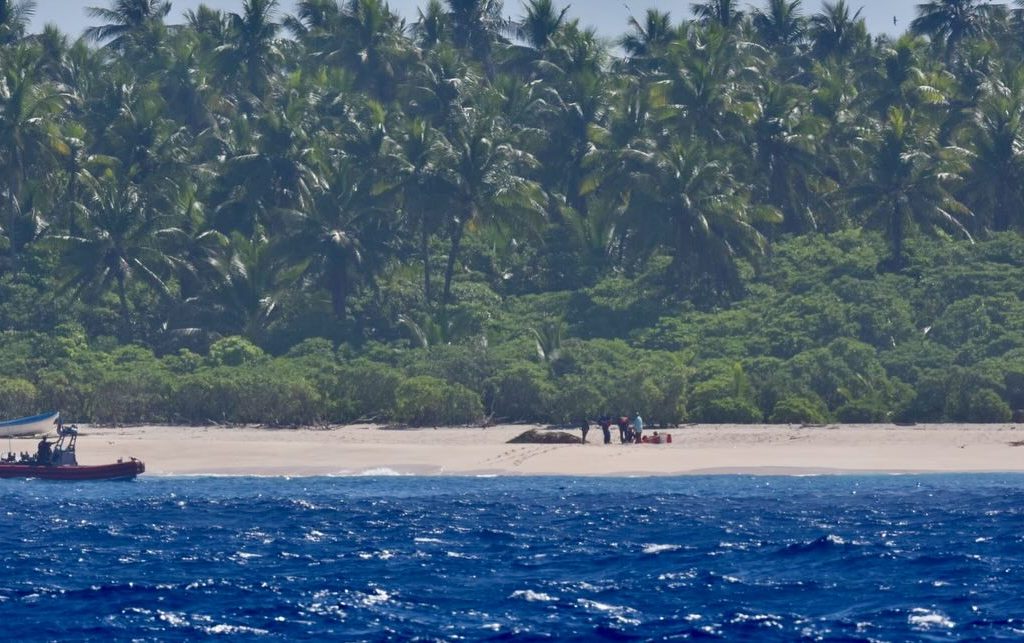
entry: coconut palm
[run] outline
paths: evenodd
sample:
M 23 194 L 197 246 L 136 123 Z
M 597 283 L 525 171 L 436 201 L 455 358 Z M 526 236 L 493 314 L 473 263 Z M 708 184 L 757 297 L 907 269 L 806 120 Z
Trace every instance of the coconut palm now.
M 1007 83 L 996 82 L 992 93 L 984 99 L 972 113 L 972 119 L 964 129 L 972 152 L 969 162 L 969 169 L 965 172 L 962 199 L 977 212 L 990 213 L 983 222 L 999 232 L 1019 224 L 1024 207 L 1024 107 L 1024 68 L 1019 67 L 1009 72 Z
M 670 14 L 653 9 L 649 9 L 645 14 L 643 24 L 631 15 L 628 21 L 632 31 L 623 36 L 620 43 L 632 65 L 651 71 L 656 69 L 660 66 L 660 62 L 667 53 L 669 45 L 677 39 L 680 34 L 679 30 L 673 27 Z
M 632 188 L 625 211 L 627 222 L 636 233 L 636 242 L 645 245 L 647 253 L 663 247 L 671 253 L 670 273 L 683 290 L 704 296 L 714 296 L 721 293 L 736 295 L 741 287 L 736 261 L 743 257 L 753 257 L 764 251 L 766 241 L 753 223 L 779 220 L 778 214 L 771 209 L 751 206 L 745 191 L 727 162 L 713 157 L 697 140 L 685 144 L 675 142 L 653 151 L 628 150 L 625 155 Z
M 801 232 L 818 229 L 818 213 L 829 208 L 825 196 L 837 187 L 828 177 L 818 151 L 818 143 L 825 128 L 822 120 L 804 109 L 808 99 L 802 86 L 767 81 L 763 83 L 752 105 L 756 111 L 751 125 L 754 159 L 759 174 L 755 182 L 764 201 L 782 212 L 784 231 Z
M 752 13 L 752 23 L 762 43 L 767 46 L 787 55 L 791 54 L 797 46 L 803 42 L 807 29 L 807 21 L 801 13 L 802 0 L 769 0 L 767 7 L 763 9 L 754 9 Z
M 959 178 L 965 167 L 960 149 L 939 146 L 933 131 L 913 121 L 913 114 L 907 114 L 894 107 L 877 139 L 869 144 L 867 157 L 869 165 L 863 179 L 849 190 L 854 212 L 863 213 L 865 224 L 881 229 L 890 243 L 891 253 L 883 267 L 898 270 L 906 265 L 905 243 L 915 226 L 930 228 L 937 226 L 972 238 L 961 219 L 970 217 L 972 213 L 954 197 L 950 189 Z
M 77 212 L 76 227 L 81 234 L 63 234 L 50 237 L 51 242 L 61 250 L 62 277 L 59 286 L 61 291 L 92 301 L 113 289 L 118 299 L 124 339 L 133 337 L 129 288 L 136 284 L 167 299 L 172 295 L 167 279 L 183 260 L 165 251 L 183 232 L 169 223 L 167 216 L 153 210 L 143 190 L 108 169 L 102 174 L 87 181 L 88 191 L 81 203 L 75 204 Z
M 474 59 L 481 63 L 487 76 L 492 78 L 495 73 L 494 56 L 495 47 L 506 42 L 504 36 L 513 34 L 514 28 L 511 22 L 502 16 L 503 3 L 499 0 L 445 0 L 448 7 L 446 19 L 454 45 L 461 50 L 469 52 Z
M 706 0 L 691 4 L 691 10 L 701 23 L 716 25 L 728 30 L 738 27 L 743 18 L 743 12 L 737 8 L 738 4 L 737 0 Z
M 402 66 L 401 59 L 406 58 L 401 19 L 381 0 L 347 0 L 343 6 L 321 0 L 306 0 L 299 3 L 298 23 L 301 36 L 311 57 L 322 64 L 340 65 L 354 73 L 357 87 L 370 92 L 375 99 L 388 101 L 393 97 L 396 75 Z
M 811 17 L 809 32 L 812 42 L 812 52 L 819 60 L 831 57 L 845 60 L 859 49 L 867 46 L 870 40 L 863 20 L 860 16 L 862 9 L 858 9 L 851 16 L 850 9 L 845 0 L 838 0 L 834 3 L 823 1 L 821 11 Z
M 305 100 L 315 100 L 311 93 L 301 97 L 292 95 L 280 106 L 278 113 L 266 112 L 253 124 L 244 119 L 235 120 L 232 140 L 221 140 L 223 160 L 216 165 L 216 181 L 209 199 L 213 206 L 212 220 L 215 227 L 225 233 L 239 231 L 253 238 L 281 229 L 282 222 L 297 213 L 305 214 L 311 211 L 315 194 L 323 190 L 327 184 L 320 166 L 319 153 L 312 139 L 310 113 L 317 108 Z
M 252 99 L 259 101 L 265 97 L 270 85 L 270 80 L 284 59 L 276 37 L 282 25 L 274 21 L 279 0 L 243 0 L 242 13 L 228 13 L 229 28 L 226 42 L 216 49 L 217 66 L 222 76 L 231 80 Z
M 110 8 L 96 7 L 87 7 L 86 12 L 91 17 L 107 21 L 106 24 L 90 27 L 83 32 L 85 37 L 97 42 L 108 41 L 107 46 L 116 51 L 125 51 L 138 41 L 146 32 L 156 26 L 162 26 L 163 20 L 171 10 L 171 2 L 164 0 L 112 0 Z
M 29 204 L 31 197 L 29 178 L 34 175 L 48 177 L 58 159 L 69 152 L 58 122 L 58 116 L 69 103 L 72 96 L 65 89 L 40 77 L 37 50 L 24 45 L 17 45 L 7 53 L 0 79 L 0 179 L 3 183 L 0 223 L 0 234 L 6 239 L 7 251 L 14 256 L 39 233 L 42 223 L 38 211 Z
M 963 42 L 986 34 L 993 19 L 1002 16 L 1002 10 L 1000 6 L 977 0 L 931 0 L 917 6 L 918 16 L 911 22 L 910 29 L 911 33 L 927 36 L 945 55 L 947 62 L 954 61 Z
M 26 29 L 35 11 L 37 4 L 36 0 L 0 0 L 0 45 L 10 45 L 24 37 Z
M 524 3 L 525 15 L 514 26 L 516 37 L 534 49 L 542 50 L 552 46 L 554 39 L 566 23 L 566 16 L 570 7 L 564 7 L 559 10 L 553 0 L 528 0 Z
M 432 50 L 441 43 L 450 39 L 450 29 L 446 12 L 440 0 L 429 0 L 425 8 L 418 10 L 418 19 L 412 26 L 411 30 L 416 44 L 424 50 Z
M 447 224 L 450 244 L 444 280 L 442 304 L 450 303 L 452 281 L 466 231 L 474 229 L 486 221 L 499 225 L 509 226 L 518 220 L 519 224 L 535 222 L 542 215 L 541 196 L 538 186 L 524 176 L 524 170 L 536 163 L 532 157 L 505 138 L 499 122 L 473 108 L 465 108 L 460 115 L 451 140 L 439 149 L 442 153 L 442 176 L 453 213 Z M 529 226 L 523 225 L 520 229 L 529 234 Z

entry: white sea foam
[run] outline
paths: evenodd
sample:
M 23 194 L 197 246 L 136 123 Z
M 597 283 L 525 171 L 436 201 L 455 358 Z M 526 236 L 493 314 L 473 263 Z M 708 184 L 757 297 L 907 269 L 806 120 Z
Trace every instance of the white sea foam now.
M 444 542 L 441 539 L 428 537 L 415 537 L 413 542 L 422 543 L 437 543 L 439 544 Z
M 173 627 L 183 627 L 187 626 L 189 622 L 185 615 L 181 613 L 158 611 L 158 618 Z
M 510 596 L 510 598 L 520 598 L 529 602 L 551 602 L 557 599 L 548 594 L 527 589 L 528 590 L 515 590 Z
M 357 555 L 362 559 L 367 560 L 375 558 L 381 560 L 388 560 L 394 557 L 395 553 L 389 550 L 382 550 L 375 552 L 361 552 Z
M 781 629 L 783 626 L 779 617 L 771 614 L 748 614 L 740 612 L 736 614 L 731 620 L 732 623 L 752 622 L 765 627 L 777 628 Z
M 957 625 L 946 616 L 938 612 L 922 608 L 913 608 L 908 618 L 908 623 L 913 627 L 920 629 L 931 629 L 938 628 L 951 629 Z
M 682 548 L 680 545 L 670 544 L 645 544 L 643 551 L 646 554 L 657 554 L 668 551 L 676 551 Z
M 623 624 L 636 625 L 640 625 L 640 620 L 635 617 L 636 611 L 630 608 L 623 606 L 618 606 L 582 598 L 577 600 L 577 604 L 585 608 L 607 613 L 615 620 Z
M 253 627 L 223 624 L 217 624 L 213 626 L 203 628 L 204 632 L 208 634 L 228 634 L 265 635 L 269 634 L 268 630 Z
M 385 467 L 379 467 L 361 471 L 355 474 L 354 477 L 395 477 L 409 475 L 411 474 L 403 474 L 393 469 Z
M 387 602 L 391 599 L 391 595 L 382 589 L 380 588 L 375 588 L 373 593 L 365 596 L 361 601 L 363 605 L 370 606 L 380 604 Z

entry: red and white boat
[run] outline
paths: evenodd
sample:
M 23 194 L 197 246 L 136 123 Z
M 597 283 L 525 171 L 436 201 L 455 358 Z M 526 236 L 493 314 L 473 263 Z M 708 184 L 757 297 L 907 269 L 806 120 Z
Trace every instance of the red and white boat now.
M 45 437 L 40 441 L 36 454 L 21 453 L 18 457 L 12 452 L 0 460 L 0 478 L 34 478 L 52 480 L 84 481 L 89 480 L 128 480 L 133 479 L 145 471 L 145 464 L 133 457 L 127 460 L 120 459 L 115 463 L 96 465 L 78 465 L 76 455 L 76 446 L 78 434 L 76 427 L 63 427 L 57 424 L 58 440 L 52 443 Z

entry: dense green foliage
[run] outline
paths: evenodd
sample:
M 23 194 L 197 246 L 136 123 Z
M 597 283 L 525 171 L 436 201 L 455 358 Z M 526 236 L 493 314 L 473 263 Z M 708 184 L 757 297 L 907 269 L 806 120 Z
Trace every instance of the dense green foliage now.
M 97 24 L 76 42 L 55 30 L 25 34 L 32 1 L 0 0 L 0 416 L 58 407 L 68 419 L 103 422 L 259 422 L 289 424 L 369 419 L 431 425 L 498 419 L 549 421 L 640 410 L 653 422 L 1006 421 L 1024 399 L 1024 14 L 973 0 L 933 0 L 900 39 L 872 38 L 842 0 L 806 17 L 798 0 L 776 0 L 744 14 L 730 2 L 697 2 L 692 21 L 649 11 L 617 43 L 605 43 L 549 0 L 525 0 L 520 20 L 505 20 L 498 0 L 432 0 L 409 29 L 379 0 L 302 0 L 295 16 L 280 15 L 274 0 L 242 0 L 237 14 L 199 7 L 182 26 L 165 25 L 169 2 L 120 0 L 92 11 Z

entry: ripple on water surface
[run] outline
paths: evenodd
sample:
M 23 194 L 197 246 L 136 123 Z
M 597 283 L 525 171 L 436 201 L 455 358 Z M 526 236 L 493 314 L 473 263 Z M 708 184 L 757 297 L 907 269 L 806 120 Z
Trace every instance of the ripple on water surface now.
M 0 521 L 4 575 L 0 580 L 0 612 L 8 637 L 17 640 L 118 638 L 182 639 L 220 635 L 248 638 L 570 638 L 651 638 L 695 636 L 785 641 L 797 638 L 905 639 L 1018 638 L 1024 634 L 1024 537 L 1020 528 L 1024 501 L 1024 475 L 772 478 L 738 476 L 642 479 L 353 477 L 349 478 L 143 478 L 135 482 L 61 485 L 37 481 L 0 481 L 0 495 L 6 509 Z

